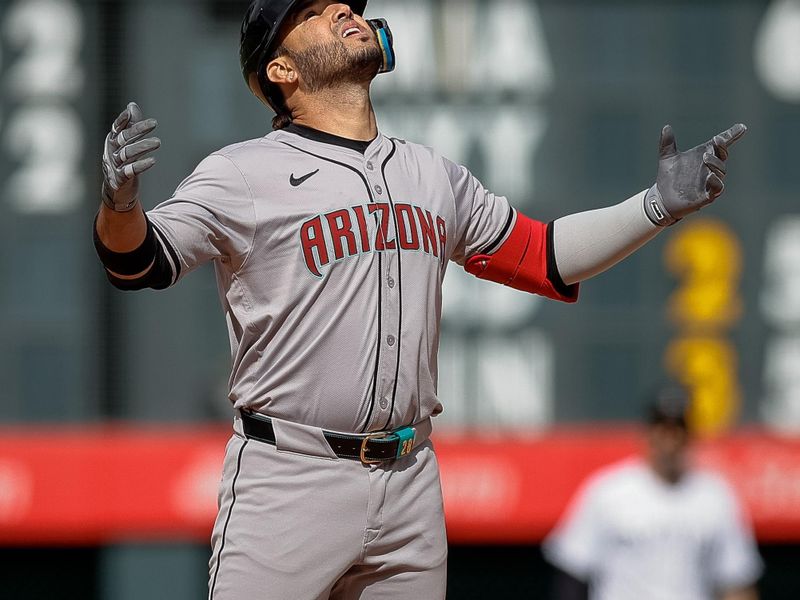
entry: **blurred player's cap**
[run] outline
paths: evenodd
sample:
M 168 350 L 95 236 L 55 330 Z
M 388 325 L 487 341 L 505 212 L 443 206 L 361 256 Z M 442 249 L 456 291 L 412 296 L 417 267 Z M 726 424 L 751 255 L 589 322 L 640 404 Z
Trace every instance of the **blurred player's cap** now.
M 686 388 L 678 384 L 670 383 L 659 387 L 653 395 L 647 409 L 646 420 L 650 425 L 662 424 L 673 425 L 688 429 L 688 422 L 687 418 L 690 402 L 690 395 Z

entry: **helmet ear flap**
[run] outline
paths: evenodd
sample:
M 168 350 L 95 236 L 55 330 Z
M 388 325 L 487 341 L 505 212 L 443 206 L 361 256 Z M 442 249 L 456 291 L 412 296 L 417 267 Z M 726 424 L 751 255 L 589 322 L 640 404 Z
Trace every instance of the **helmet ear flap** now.
M 379 73 L 387 73 L 393 71 L 396 65 L 396 57 L 393 45 L 393 36 L 386 20 L 380 18 L 367 20 L 367 21 L 375 33 L 380 47 L 383 54 L 383 63 Z

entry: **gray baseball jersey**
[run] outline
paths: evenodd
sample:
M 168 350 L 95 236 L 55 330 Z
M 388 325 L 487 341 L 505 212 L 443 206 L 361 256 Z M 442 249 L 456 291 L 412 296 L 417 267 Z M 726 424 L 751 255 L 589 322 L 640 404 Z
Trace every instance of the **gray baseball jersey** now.
M 248 408 L 281 419 L 346 432 L 370 432 L 416 423 L 442 411 L 437 396 L 437 366 L 442 282 L 449 260 L 462 264 L 475 253 L 488 253 L 503 243 L 517 216 L 505 198 L 490 193 L 464 167 L 458 166 L 425 147 L 380 135 L 360 153 L 357 143 L 295 126 L 259 138 L 227 147 L 205 158 L 170 199 L 147 213 L 170 262 L 173 283 L 204 262 L 213 260 L 230 337 L 233 364 L 228 395 L 237 408 Z

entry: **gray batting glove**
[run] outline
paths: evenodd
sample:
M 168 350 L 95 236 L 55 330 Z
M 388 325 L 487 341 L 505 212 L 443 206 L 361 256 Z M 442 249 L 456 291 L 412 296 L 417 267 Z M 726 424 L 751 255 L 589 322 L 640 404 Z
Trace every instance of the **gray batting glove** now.
M 139 106 L 132 101 L 113 123 L 112 128 L 105 141 L 102 163 L 104 178 L 102 189 L 102 198 L 105 205 L 117 212 L 127 212 L 136 206 L 138 199 L 138 175 L 155 165 L 155 158 L 145 156 L 160 147 L 161 143 L 157 137 L 145 137 L 157 127 L 156 119 L 145 119 Z
M 659 163 L 656 183 L 647 193 L 644 200 L 644 208 L 647 215 L 654 224 L 661 226 L 671 225 L 691 213 L 714 201 L 724 190 L 723 180 L 726 174 L 726 161 L 728 157 L 728 149 L 744 135 L 748 128 L 742 124 L 738 124 L 715 136 L 710 141 L 684 152 L 678 151 L 674 134 L 670 125 L 664 127 L 661 134 L 659 149 Z

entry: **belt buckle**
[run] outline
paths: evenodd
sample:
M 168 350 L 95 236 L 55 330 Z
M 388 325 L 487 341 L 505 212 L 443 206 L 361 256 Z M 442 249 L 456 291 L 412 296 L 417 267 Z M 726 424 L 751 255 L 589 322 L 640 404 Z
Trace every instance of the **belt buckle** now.
M 361 442 L 359 457 L 363 464 L 378 464 L 383 462 L 388 459 L 368 459 L 366 456 L 367 445 L 370 439 L 382 439 L 395 436 L 398 440 L 397 452 L 393 459 L 398 459 L 408 454 L 413 450 L 416 433 L 416 429 L 412 427 L 403 427 L 389 432 L 377 432 L 366 435 Z
M 368 459 L 366 456 L 367 444 L 370 439 L 381 439 L 389 436 L 388 432 L 377 432 L 375 433 L 368 434 L 362 439 L 359 456 L 361 462 L 366 465 L 382 463 L 384 459 Z

